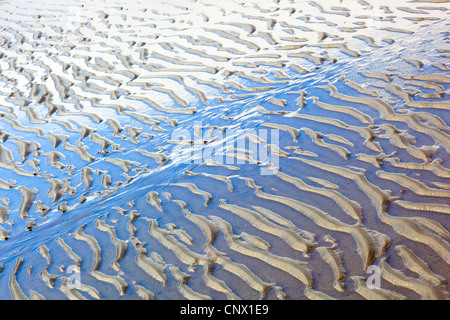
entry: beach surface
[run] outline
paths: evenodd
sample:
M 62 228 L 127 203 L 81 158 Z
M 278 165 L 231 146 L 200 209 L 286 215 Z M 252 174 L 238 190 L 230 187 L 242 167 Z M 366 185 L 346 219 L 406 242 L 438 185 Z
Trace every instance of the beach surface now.
M 450 142 L 449 1 L 326 0 L 308 1 L 126 1 L 122 0 L 14 1 L 0 1 L 0 274 L 0 299 L 157 299 L 161 300 L 196 299 L 340 299 L 448 299 L 450 272 Z

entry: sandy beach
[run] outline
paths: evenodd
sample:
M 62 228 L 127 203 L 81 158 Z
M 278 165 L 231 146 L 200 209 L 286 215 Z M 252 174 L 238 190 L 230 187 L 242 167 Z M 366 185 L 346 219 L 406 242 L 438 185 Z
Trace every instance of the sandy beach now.
M 269 0 L 245 2 L 230 0 L 136 1 L 114 0 L 20 1 L 0 0 L 0 286 L 0 300 L 87 300 L 181 300 L 262 300 L 399 300 L 448 300 L 450 273 L 450 136 L 449 1 L 327 0 Z

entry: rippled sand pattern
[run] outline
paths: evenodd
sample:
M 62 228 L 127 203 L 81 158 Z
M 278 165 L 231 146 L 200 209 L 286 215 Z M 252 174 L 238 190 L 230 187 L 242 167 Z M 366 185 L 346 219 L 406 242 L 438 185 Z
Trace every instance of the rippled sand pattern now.
M 450 274 L 449 218 L 450 210 L 449 62 L 448 1 L 251 1 L 29 1 L 0 1 L 0 227 L 1 299 L 447 299 Z M 373 288 L 369 277 L 380 270 L 380 286 Z

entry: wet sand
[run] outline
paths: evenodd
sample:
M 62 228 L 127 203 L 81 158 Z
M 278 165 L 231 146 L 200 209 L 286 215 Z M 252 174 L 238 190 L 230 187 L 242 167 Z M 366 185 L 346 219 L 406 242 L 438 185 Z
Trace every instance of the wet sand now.
M 450 252 L 449 235 L 450 157 L 448 40 L 442 30 L 448 25 L 448 1 L 286 1 L 229 2 L 217 1 L 76 1 L 29 1 L 24 4 L 0 1 L 0 284 L 4 284 L 0 299 L 376 299 L 448 299 Z M 380 288 L 372 288 L 369 279 L 374 266 L 380 273 Z

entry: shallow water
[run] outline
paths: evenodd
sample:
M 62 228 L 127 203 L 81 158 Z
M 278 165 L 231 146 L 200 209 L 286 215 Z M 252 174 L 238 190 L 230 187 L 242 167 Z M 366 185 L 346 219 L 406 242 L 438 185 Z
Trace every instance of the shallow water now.
M 0 282 L 3 288 L 0 299 L 137 299 L 144 298 L 167 299 L 261 299 L 363 298 L 447 299 L 450 256 L 448 225 L 450 188 L 449 139 L 448 4 L 399 1 L 394 5 L 389 1 L 263 1 L 244 3 L 229 1 L 149 1 L 108 1 L 54 1 L 0 2 L 0 134 L 1 265 Z M 378 288 L 365 289 L 365 280 L 370 284 L 373 267 L 381 273 Z

